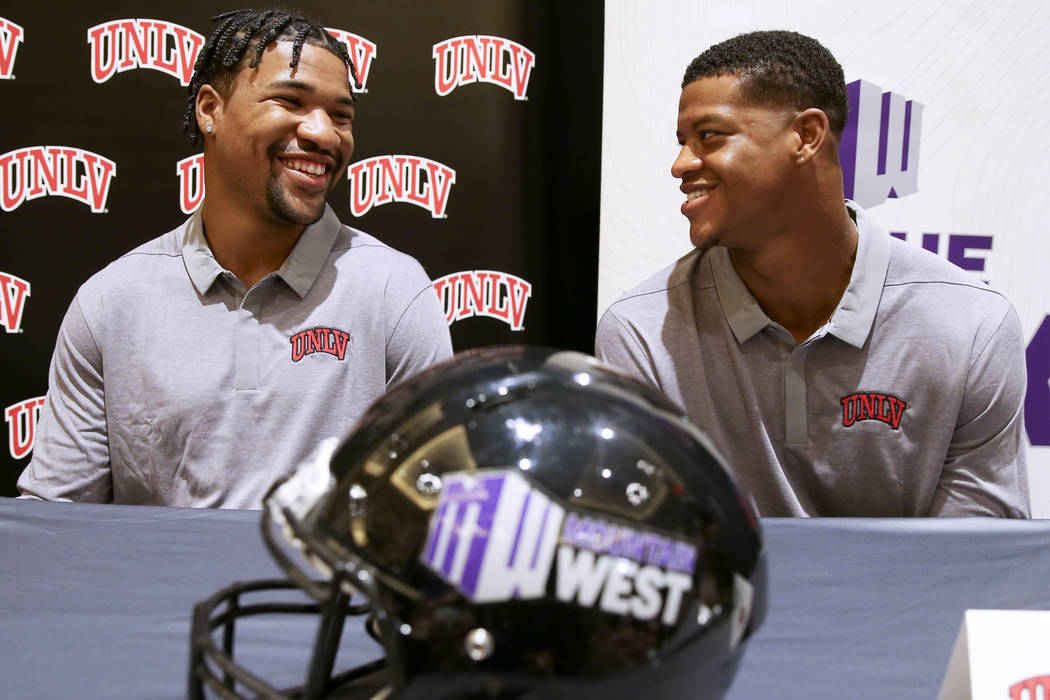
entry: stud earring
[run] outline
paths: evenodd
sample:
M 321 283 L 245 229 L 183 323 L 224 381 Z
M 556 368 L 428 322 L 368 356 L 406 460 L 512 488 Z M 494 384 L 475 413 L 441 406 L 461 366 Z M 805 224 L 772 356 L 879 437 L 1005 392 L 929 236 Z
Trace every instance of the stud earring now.
M 206 128 L 206 132 L 210 134 L 211 132 L 212 134 L 214 130 L 213 125 L 209 124 Z

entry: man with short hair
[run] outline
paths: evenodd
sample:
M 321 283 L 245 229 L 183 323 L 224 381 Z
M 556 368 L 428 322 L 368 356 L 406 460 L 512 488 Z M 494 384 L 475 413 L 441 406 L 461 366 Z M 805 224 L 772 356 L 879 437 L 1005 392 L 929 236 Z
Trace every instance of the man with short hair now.
M 741 35 L 707 49 L 690 64 L 683 79 L 677 127 L 681 150 L 671 169 L 687 199 L 682 207 L 695 249 L 615 302 L 599 320 L 596 354 L 664 390 L 713 440 L 765 516 L 869 516 L 982 515 L 1028 517 L 1029 501 L 1022 412 L 1026 384 L 1023 337 L 1015 312 L 1003 296 L 939 257 L 894 239 L 864 211 L 844 198 L 838 147 L 849 110 L 842 68 L 816 40 L 793 32 L 765 31 Z
M 224 14 L 195 64 L 184 128 L 195 143 L 203 135 L 206 196 L 202 207 L 181 226 L 123 256 L 83 284 L 63 321 L 51 366 L 47 399 L 40 421 L 32 459 L 17 484 L 25 496 L 47 499 L 189 506 L 256 508 L 275 479 L 292 471 L 323 437 L 343 435 L 371 402 L 393 384 L 452 355 L 448 327 L 428 277 L 416 261 L 360 231 L 342 225 L 326 202 L 352 157 L 355 102 L 349 78 L 357 79 L 344 46 L 312 19 L 282 10 L 245 10 Z

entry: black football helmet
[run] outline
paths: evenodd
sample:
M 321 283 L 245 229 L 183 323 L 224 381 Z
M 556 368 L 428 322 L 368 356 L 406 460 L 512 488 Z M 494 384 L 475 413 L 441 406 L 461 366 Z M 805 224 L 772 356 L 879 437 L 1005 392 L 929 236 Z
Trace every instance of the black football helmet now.
M 343 442 L 330 438 L 289 478 L 276 484 L 265 499 L 262 529 L 268 547 L 292 581 L 242 585 L 221 591 L 195 609 L 191 648 L 190 696 L 203 697 L 206 686 L 222 697 L 286 697 L 233 661 L 233 619 L 262 612 L 308 612 L 321 616 L 316 646 L 305 684 L 290 693 L 300 698 L 372 688 L 361 679 L 382 679 L 379 696 L 433 698 L 554 697 L 579 698 L 722 698 L 734 675 L 744 644 L 765 616 L 766 582 L 760 527 L 753 508 L 706 437 L 662 394 L 584 354 L 516 346 L 469 351 L 405 382 L 375 402 Z M 385 647 L 385 660 L 332 676 L 335 652 L 347 614 L 367 614 L 366 630 Z M 241 593 L 277 587 L 301 587 L 313 603 L 244 606 L 237 602 Z

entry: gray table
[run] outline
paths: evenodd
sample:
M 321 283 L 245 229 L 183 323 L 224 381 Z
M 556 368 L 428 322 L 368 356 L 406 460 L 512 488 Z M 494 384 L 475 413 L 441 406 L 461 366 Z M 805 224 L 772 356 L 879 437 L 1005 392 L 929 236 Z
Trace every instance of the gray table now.
M 965 608 L 1050 609 L 1050 521 L 825 519 L 819 520 L 763 520 L 770 571 L 770 612 L 765 624 L 750 644 L 730 697 L 736 699 L 934 699 Z M 258 512 L 42 503 L 0 498 L 0 698 L 174 699 L 184 697 L 192 604 L 232 582 L 279 575 L 260 539 Z M 301 682 L 314 627 L 286 618 L 241 624 L 237 651 L 246 665 L 266 667 L 278 682 L 289 686 Z M 348 622 L 340 664 L 356 664 L 382 654 L 356 623 Z

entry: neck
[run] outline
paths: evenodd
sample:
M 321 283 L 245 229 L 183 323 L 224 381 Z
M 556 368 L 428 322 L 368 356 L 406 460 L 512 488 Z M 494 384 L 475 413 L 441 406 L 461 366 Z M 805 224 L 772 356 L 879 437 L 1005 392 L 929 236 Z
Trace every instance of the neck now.
M 758 249 L 730 249 L 730 258 L 736 271 L 767 316 L 788 330 L 798 343 L 802 343 L 829 320 L 849 283 L 857 249 L 857 231 L 840 197 L 835 205 L 809 208 L 807 217 L 795 219 L 787 230 Z
M 202 211 L 202 217 L 206 238 L 215 258 L 220 265 L 231 272 L 250 289 L 260 280 L 280 268 L 304 230 L 305 226 L 252 216 L 242 211 L 223 206 L 222 202 L 211 201 L 206 196 Z

